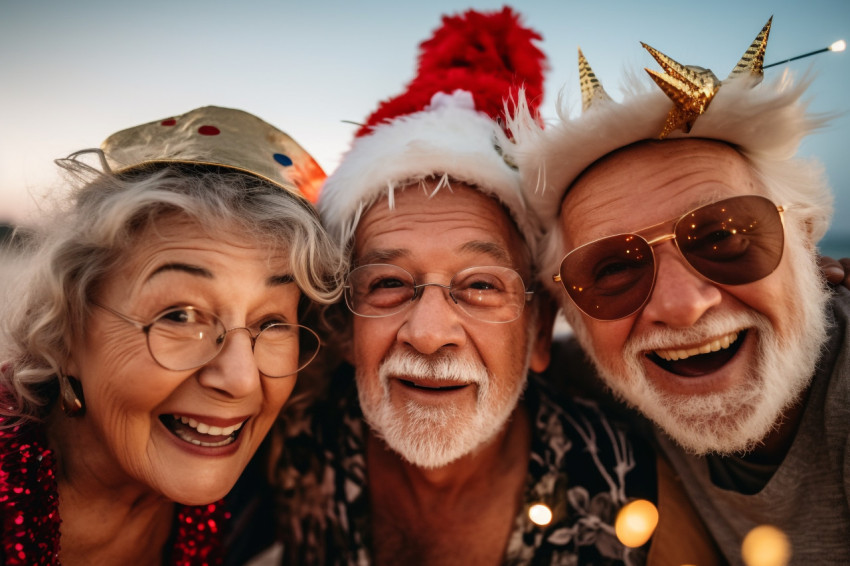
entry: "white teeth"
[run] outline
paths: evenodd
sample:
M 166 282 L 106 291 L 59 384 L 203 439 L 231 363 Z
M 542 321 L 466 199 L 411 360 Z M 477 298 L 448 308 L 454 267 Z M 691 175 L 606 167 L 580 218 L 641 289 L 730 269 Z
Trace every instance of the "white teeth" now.
M 655 350 L 655 354 L 661 358 L 668 361 L 674 361 L 686 359 L 692 356 L 714 352 L 728 348 L 731 343 L 734 343 L 738 335 L 736 331 L 719 338 L 708 342 L 699 346 L 686 349 Z
M 194 439 L 185 439 L 190 443 L 198 446 L 209 447 L 216 447 L 225 445 L 234 441 L 229 438 L 223 440 L 218 442 L 212 443 L 201 442 L 201 441 Z
M 214 436 L 229 436 L 242 427 L 244 423 L 244 421 L 235 425 L 227 427 L 221 427 L 207 424 L 188 417 L 175 415 L 175 418 L 180 420 L 183 423 L 194 429 L 199 433 Z

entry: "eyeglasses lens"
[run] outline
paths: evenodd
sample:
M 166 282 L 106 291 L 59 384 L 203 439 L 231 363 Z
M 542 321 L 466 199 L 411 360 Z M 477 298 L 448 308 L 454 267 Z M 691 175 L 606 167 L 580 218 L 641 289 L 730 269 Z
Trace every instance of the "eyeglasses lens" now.
M 413 277 L 405 270 L 397 266 L 389 264 L 370 264 L 356 268 L 350 272 L 344 295 L 348 306 L 353 313 L 365 317 L 379 317 L 388 316 L 402 310 L 413 298 L 415 293 Z
M 676 242 L 684 257 L 700 273 L 718 284 L 733 285 L 751 283 L 769 275 L 778 265 L 783 254 L 784 235 L 781 217 L 775 205 L 765 197 L 747 196 L 729 199 L 700 208 L 680 219 L 675 228 Z
M 652 250 L 646 241 L 638 236 L 627 234 L 609 237 L 578 248 L 565 257 L 560 268 L 562 281 L 569 295 L 579 308 L 592 317 L 604 320 L 612 320 L 623 317 L 622 312 L 633 312 L 640 307 L 652 289 L 654 269 Z
M 311 330 L 303 326 L 286 324 L 274 324 L 263 328 L 256 341 L 254 348 L 254 353 L 258 368 L 263 374 L 272 377 L 280 377 L 296 373 L 308 365 L 315 357 L 319 350 L 320 344 L 318 336 Z
M 221 348 L 225 329 L 223 325 L 215 316 L 200 310 L 187 308 L 176 308 L 163 313 L 152 324 L 148 332 L 148 344 L 151 355 L 162 366 L 173 370 L 180 371 L 199 367 L 214 357 Z

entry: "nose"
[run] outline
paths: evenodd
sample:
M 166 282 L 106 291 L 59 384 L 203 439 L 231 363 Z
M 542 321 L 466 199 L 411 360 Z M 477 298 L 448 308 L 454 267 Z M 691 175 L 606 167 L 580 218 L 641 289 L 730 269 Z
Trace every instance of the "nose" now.
M 651 323 L 656 323 L 675 328 L 683 328 L 692 326 L 710 309 L 718 305 L 722 299 L 722 292 L 717 285 L 697 273 L 687 264 L 672 242 L 666 242 L 654 248 L 657 265 L 657 273 L 652 293 L 640 316 Z
M 254 338 L 248 328 L 234 328 L 227 331 L 222 349 L 216 357 L 202 367 L 199 371 L 199 381 L 202 386 L 215 390 L 231 398 L 240 398 L 249 396 L 261 387 L 260 375 L 253 352 Z
M 397 334 L 397 341 L 414 349 L 423 354 L 432 354 L 445 347 L 462 347 L 466 342 L 466 332 L 461 322 L 458 308 L 448 295 L 448 288 L 428 285 L 421 288 L 420 295 L 405 313 L 405 319 Z

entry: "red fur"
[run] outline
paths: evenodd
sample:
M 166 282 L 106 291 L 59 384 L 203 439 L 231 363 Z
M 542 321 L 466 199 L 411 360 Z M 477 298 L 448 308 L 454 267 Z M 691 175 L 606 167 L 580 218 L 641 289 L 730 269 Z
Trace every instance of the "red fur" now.
M 531 111 L 535 113 L 542 100 L 543 90 L 543 74 L 546 69 L 545 56 L 532 42 L 543 38 L 537 31 L 520 26 L 519 15 L 506 6 L 499 12 L 483 13 L 472 10 L 458 16 L 443 16 L 441 27 L 434 32 L 431 38 L 421 43 L 417 75 L 408 85 L 404 93 L 382 102 L 363 127 L 357 132 L 357 136 L 368 134 L 374 126 L 425 109 L 436 92 L 452 93 L 457 90 L 466 90 L 472 94 L 477 110 L 486 113 L 494 120 L 504 123 L 505 101 L 516 101 L 519 87 L 523 87 Z

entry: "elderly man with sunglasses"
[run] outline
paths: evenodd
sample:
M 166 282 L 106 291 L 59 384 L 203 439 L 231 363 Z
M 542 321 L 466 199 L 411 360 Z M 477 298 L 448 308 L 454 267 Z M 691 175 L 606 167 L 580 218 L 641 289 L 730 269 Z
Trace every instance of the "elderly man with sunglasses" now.
M 522 197 L 519 173 L 506 154 L 513 146 L 501 127 L 505 100 L 517 95 L 518 84 L 535 90 L 529 98 L 540 100 L 543 55 L 532 43 L 538 35 L 517 25 L 517 16 L 508 8 L 486 15 L 474 11 L 444 19 L 442 27 L 421 48 L 419 75 L 402 95 L 383 103 L 361 129 L 350 150 L 324 188 L 318 204 L 324 225 L 350 250 L 352 262 L 339 319 L 331 318 L 347 362 L 303 418 L 291 419 L 277 470 L 285 488 L 280 509 L 285 564 L 599 564 L 644 564 L 647 540 L 620 542 L 613 528 L 617 512 L 633 499 L 655 499 L 655 454 L 592 404 L 558 400 L 542 380 L 527 375 L 548 365 L 554 309 L 545 292 L 534 289 L 533 250 L 541 228 Z M 528 76 L 516 76 L 516 68 L 525 68 Z
M 529 202 L 551 223 L 542 255 L 544 282 L 562 296 L 565 315 L 608 388 L 655 423 L 657 443 L 670 459 L 729 562 L 740 565 L 743 538 L 754 528 L 768 523 L 785 532 L 794 564 L 850 564 L 850 293 L 844 288 L 828 289 L 816 265 L 816 242 L 825 233 L 831 211 L 831 196 L 818 164 L 794 158 L 801 139 L 824 122 L 807 114 L 801 99 L 809 81 L 794 84 L 785 78 L 762 82 L 764 52 L 770 28 L 770 20 L 729 77 L 721 82 L 710 70 L 682 65 L 644 44 L 667 73 L 648 71 L 662 91 L 637 85 L 621 104 L 605 93 L 580 51 L 579 57 L 584 105 L 583 115 L 540 129 L 530 116 L 519 116 L 514 125 Z

